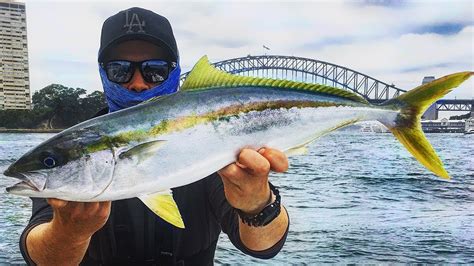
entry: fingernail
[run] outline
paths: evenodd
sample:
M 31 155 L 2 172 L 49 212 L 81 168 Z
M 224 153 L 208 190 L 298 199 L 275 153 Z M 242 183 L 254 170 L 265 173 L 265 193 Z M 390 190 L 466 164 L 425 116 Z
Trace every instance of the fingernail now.
M 257 151 L 261 154 L 264 154 L 266 150 L 265 148 L 261 148 L 260 150 Z

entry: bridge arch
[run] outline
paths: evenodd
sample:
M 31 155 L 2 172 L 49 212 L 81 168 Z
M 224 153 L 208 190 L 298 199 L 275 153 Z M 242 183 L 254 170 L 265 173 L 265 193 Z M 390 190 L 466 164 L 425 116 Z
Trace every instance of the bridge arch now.
M 341 66 L 327 62 L 314 59 L 292 56 L 270 55 L 260 55 L 254 56 L 248 55 L 248 56 L 225 60 L 213 63 L 215 67 L 229 73 L 243 75 L 282 79 L 287 79 L 311 83 L 318 83 L 350 90 L 358 94 L 372 102 L 381 102 L 395 97 L 406 91 L 401 89 L 354 70 Z M 189 72 L 180 77 L 183 82 Z

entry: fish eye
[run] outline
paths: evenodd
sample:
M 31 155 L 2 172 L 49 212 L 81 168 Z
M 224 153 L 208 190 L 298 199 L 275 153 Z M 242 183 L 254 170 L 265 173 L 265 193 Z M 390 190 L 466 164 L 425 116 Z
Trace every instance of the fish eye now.
M 48 168 L 52 168 L 56 166 L 57 166 L 58 162 L 57 158 L 52 154 L 48 152 L 48 153 L 43 154 L 41 161 L 43 165 L 47 167 Z
M 51 168 L 55 166 L 56 165 L 56 161 L 53 157 L 49 156 L 43 159 L 43 163 L 46 167 Z

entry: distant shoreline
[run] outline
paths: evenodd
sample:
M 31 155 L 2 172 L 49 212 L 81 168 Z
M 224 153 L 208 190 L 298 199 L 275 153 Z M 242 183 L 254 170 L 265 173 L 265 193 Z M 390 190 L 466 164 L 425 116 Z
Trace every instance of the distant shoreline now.
M 57 133 L 62 131 L 65 129 L 21 129 L 23 128 L 16 129 L 0 128 L 0 133 Z

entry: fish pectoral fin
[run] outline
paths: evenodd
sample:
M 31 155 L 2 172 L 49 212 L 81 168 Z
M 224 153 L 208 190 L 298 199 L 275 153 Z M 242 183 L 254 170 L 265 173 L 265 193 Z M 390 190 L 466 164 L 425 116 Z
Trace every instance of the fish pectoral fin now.
M 119 159 L 123 159 L 127 158 L 130 159 L 134 159 L 134 158 L 138 159 L 138 163 L 154 155 L 161 147 L 165 142 L 166 144 L 166 140 L 155 140 L 157 141 L 152 141 L 140 144 L 119 154 Z
M 176 203 L 173 198 L 171 190 L 167 190 L 169 191 L 142 196 L 138 198 L 152 211 L 157 215 L 167 222 L 179 228 L 185 228 L 182 218 Z
M 307 155 L 308 153 L 308 148 L 304 145 L 302 146 L 300 146 L 292 148 L 289 149 L 284 152 L 287 156 L 303 155 Z

